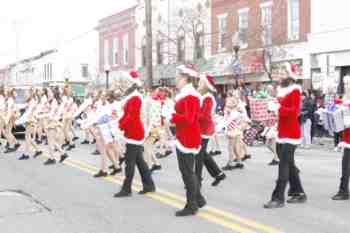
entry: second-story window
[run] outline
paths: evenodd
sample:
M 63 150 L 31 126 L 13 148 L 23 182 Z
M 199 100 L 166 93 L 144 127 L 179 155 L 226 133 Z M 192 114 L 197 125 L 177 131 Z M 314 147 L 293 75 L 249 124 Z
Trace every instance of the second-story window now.
M 288 0 L 288 40 L 299 40 L 300 19 L 300 0 Z
M 104 64 L 110 64 L 109 61 L 109 42 L 106 38 L 106 40 L 104 40 Z
M 124 65 L 128 65 L 129 63 L 129 41 L 128 34 L 125 34 L 123 38 L 123 61 Z
M 262 41 L 264 46 L 271 45 L 272 43 L 272 3 L 270 4 L 266 3 L 268 4 L 261 5 L 261 25 L 262 31 L 261 29 L 262 35 Z
M 238 11 L 238 28 L 240 39 L 243 43 L 247 43 L 248 41 L 248 25 L 249 13 L 249 9 L 247 8 L 245 8 Z
M 118 53 L 119 49 L 118 38 L 114 38 L 113 41 L 113 65 L 118 65 Z
M 225 43 L 227 35 L 227 14 L 223 14 L 218 16 L 219 30 L 219 50 L 224 50 L 226 46 L 225 47 Z
M 82 73 L 82 77 L 84 78 L 88 78 L 89 75 L 88 64 L 82 64 L 82 71 L 81 69 Z

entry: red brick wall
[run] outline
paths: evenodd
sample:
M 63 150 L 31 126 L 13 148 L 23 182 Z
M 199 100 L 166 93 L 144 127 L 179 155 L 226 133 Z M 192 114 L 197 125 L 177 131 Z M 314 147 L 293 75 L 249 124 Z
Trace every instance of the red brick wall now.
M 253 49 L 261 47 L 260 33 L 261 31 L 259 27 L 261 23 L 260 18 L 260 3 L 269 2 L 269 0 L 212 0 L 212 53 L 214 54 L 218 53 L 218 41 L 219 37 L 218 32 L 218 20 L 217 16 L 223 14 L 228 13 L 228 32 L 229 36 L 226 40 L 226 49 L 230 51 L 232 50 L 232 36 L 234 32 L 238 30 L 238 10 L 244 8 L 249 8 L 248 31 L 248 41 L 249 49 Z M 288 38 L 288 6 L 286 0 L 270 0 L 273 2 L 272 11 L 272 39 L 274 45 L 289 43 Z M 307 35 L 310 31 L 311 24 L 310 21 L 310 0 L 300 0 L 300 41 L 307 41 Z M 299 41 L 290 41 L 294 43 Z

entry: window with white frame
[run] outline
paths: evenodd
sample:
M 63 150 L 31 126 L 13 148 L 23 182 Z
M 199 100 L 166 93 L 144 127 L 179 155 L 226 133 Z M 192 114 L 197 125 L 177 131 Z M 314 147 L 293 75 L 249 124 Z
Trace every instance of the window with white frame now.
M 272 43 L 272 4 L 263 4 L 265 5 L 261 5 L 261 19 L 262 35 L 262 39 L 263 45 L 271 45 Z
M 83 78 L 88 78 L 89 77 L 89 73 L 88 64 L 82 64 L 81 69 L 82 67 L 81 72 L 81 74 Z
M 118 54 L 119 46 L 118 42 L 119 42 L 118 38 L 114 38 L 113 41 L 113 65 L 118 65 Z
M 223 14 L 218 16 L 219 30 L 219 50 L 223 50 L 225 47 L 225 42 L 227 35 L 227 14 Z
M 128 34 L 125 34 L 123 38 L 123 61 L 124 65 L 128 65 L 129 63 L 129 47 Z
M 104 40 L 104 64 L 109 64 L 109 42 L 106 38 L 106 40 Z
M 246 8 L 238 11 L 238 25 L 239 35 L 242 42 L 246 43 L 248 39 L 248 24 L 249 14 L 249 10 L 250 9 Z
M 300 21 L 300 0 L 288 0 L 288 40 L 297 40 L 299 39 Z

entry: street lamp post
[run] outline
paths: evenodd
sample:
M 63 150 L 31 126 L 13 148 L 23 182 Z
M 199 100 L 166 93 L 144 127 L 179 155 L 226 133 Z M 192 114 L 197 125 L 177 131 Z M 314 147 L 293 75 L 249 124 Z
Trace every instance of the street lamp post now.
M 105 64 L 104 68 L 106 76 L 106 88 L 108 91 L 109 87 L 109 79 L 110 65 L 109 64 Z

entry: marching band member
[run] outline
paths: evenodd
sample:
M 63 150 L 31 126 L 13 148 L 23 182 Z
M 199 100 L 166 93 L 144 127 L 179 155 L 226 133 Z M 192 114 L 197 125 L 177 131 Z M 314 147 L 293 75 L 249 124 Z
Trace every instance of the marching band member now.
M 69 151 L 75 148 L 75 145 L 73 139 L 73 135 L 71 131 L 72 123 L 72 118 L 74 101 L 72 97 L 72 93 L 70 88 L 67 84 L 64 88 L 63 93 L 63 100 L 61 104 L 61 110 L 60 114 L 62 117 L 62 123 L 64 136 L 66 143 L 62 146 L 66 147 L 67 145 L 67 151 Z
M 5 136 L 5 115 L 6 105 L 5 94 L 5 90 L 3 86 L 0 86 L 0 139 L 4 134 Z
M 79 107 L 75 113 L 73 114 L 73 118 L 76 118 L 80 116 L 80 114 L 82 119 L 86 119 L 87 117 L 87 116 L 91 110 L 93 102 L 92 96 L 93 98 L 93 93 L 91 92 L 87 92 L 84 101 Z M 84 139 L 81 143 L 82 145 L 85 144 L 90 144 L 90 131 L 87 129 L 83 129 Z
M 210 75 L 201 75 L 198 88 L 199 93 L 202 95 L 200 112 L 199 115 L 199 121 L 202 140 L 201 141 L 201 149 L 199 153 L 196 158 L 196 173 L 201 187 L 203 163 L 211 176 L 215 179 L 212 185 L 217 186 L 220 182 L 226 178 L 226 176 L 217 165 L 212 156 L 209 155 L 207 149 L 209 139 L 213 137 L 215 133 L 215 126 L 213 120 L 213 116 L 215 112 L 216 105 L 216 101 L 214 95 L 212 94 L 216 92 L 214 78 Z
M 301 142 L 301 132 L 299 120 L 301 99 L 301 87 L 295 84 L 296 78 L 296 67 L 286 63 L 287 75 L 281 79 L 281 87 L 278 91 L 279 107 L 277 111 L 278 117 L 277 153 L 280 161 L 278 175 L 278 179 L 270 201 L 264 205 L 264 208 L 270 209 L 283 207 L 285 200 L 285 189 L 289 181 L 290 189 L 288 203 L 306 203 L 307 197 L 303 189 L 299 175 L 299 170 L 296 166 L 294 156 L 295 151 L 297 147 Z
M 226 134 L 228 141 L 228 145 L 229 159 L 227 165 L 221 169 L 226 170 L 243 169 L 245 165 L 241 162 L 244 157 L 244 149 L 242 139 L 243 135 L 243 131 L 249 119 L 248 118 L 244 108 L 240 103 L 240 99 L 237 90 L 227 98 L 227 102 L 225 108 L 225 114 Z M 234 165 L 232 164 L 237 163 Z
M 8 149 L 3 153 L 9 153 L 17 151 L 17 150 L 20 146 L 16 139 L 12 133 L 12 129 L 13 129 L 17 111 L 15 102 L 16 92 L 14 89 L 9 89 L 7 95 L 6 105 L 5 128 L 5 136 L 9 145 Z
M 348 128 L 343 131 L 343 136 L 342 141 L 339 145 L 344 148 L 342 162 L 342 175 L 340 181 L 339 189 L 337 194 L 332 197 L 333 200 L 349 200 L 349 188 L 350 166 L 350 128 Z M 344 84 L 345 93 L 342 101 L 338 101 L 342 106 L 344 108 L 349 109 L 350 107 L 350 76 L 345 76 L 343 80 Z
M 106 92 L 102 92 L 101 98 L 102 104 L 98 110 L 98 136 L 102 142 L 102 146 L 100 151 L 101 153 L 101 169 L 98 173 L 94 175 L 95 178 L 104 177 L 108 176 L 107 167 L 106 163 L 108 158 L 113 163 L 112 167 L 112 171 L 110 175 L 114 175 L 122 171 L 117 160 L 117 155 L 114 149 L 114 135 L 111 130 L 111 128 L 109 124 L 112 119 L 112 112 L 114 112 L 112 109 L 112 104 L 111 104 L 114 100 L 114 96 L 112 92 L 108 93 L 108 97 Z
M 50 107 L 49 108 L 47 113 L 48 123 L 47 130 L 47 134 L 49 150 L 49 154 L 50 158 L 43 164 L 46 165 L 51 165 L 56 163 L 55 154 L 56 150 L 61 154 L 59 162 L 62 163 L 68 158 L 68 156 L 62 148 L 62 137 L 60 136 L 62 133 L 62 127 L 60 122 L 59 121 L 60 116 L 59 115 L 59 108 L 58 101 L 56 101 L 60 98 L 60 94 L 56 90 L 53 94 L 51 90 L 49 91 L 48 92 L 48 103 Z
M 143 101 L 143 97 L 138 90 L 142 84 L 136 71 L 132 71 L 129 73 L 122 73 L 121 78 L 121 87 L 124 91 L 125 97 L 122 104 L 123 108 L 123 115 L 119 121 L 119 128 L 123 133 L 124 139 L 126 143 L 126 150 L 125 154 L 126 162 L 125 178 L 120 192 L 114 195 L 114 197 L 123 197 L 130 196 L 132 192 L 131 188 L 135 170 L 135 166 L 136 164 L 142 179 L 143 189 L 138 194 L 145 194 L 149 192 L 155 192 L 155 186 L 149 169 L 143 157 L 143 146 L 145 139 L 145 131 L 144 126 L 141 120 L 141 112 Z
M 201 147 L 201 134 L 199 121 L 200 109 L 200 103 L 201 95 L 194 89 L 193 84 L 197 78 L 197 73 L 192 65 L 183 65 L 178 67 L 176 77 L 176 85 L 179 91 L 178 95 L 175 98 L 175 112 L 163 112 L 163 116 L 176 126 L 176 148 L 178 163 L 186 191 L 186 206 L 181 210 L 176 212 L 176 216 L 182 216 L 195 215 L 199 209 L 206 205 L 206 201 L 201 193 L 198 179 L 195 171 L 196 161 L 196 157 L 200 151 Z
M 158 99 L 159 90 L 155 89 L 150 95 L 151 96 L 146 97 L 145 104 L 145 113 L 146 117 L 145 118 L 146 139 L 144 145 L 144 158 L 152 172 L 156 170 L 160 170 L 161 166 L 154 153 L 153 152 L 153 146 L 160 138 L 161 130 L 161 103 Z
M 16 121 L 16 125 L 25 124 L 25 140 L 24 151 L 21 157 L 19 157 L 19 160 L 25 160 L 29 159 L 31 154 L 34 152 L 33 157 L 35 158 L 42 154 L 42 152 L 34 142 L 34 140 L 33 136 L 35 131 L 36 115 L 36 111 L 38 107 L 38 104 L 34 98 L 32 90 L 28 90 L 26 96 L 26 110 L 22 117 Z

